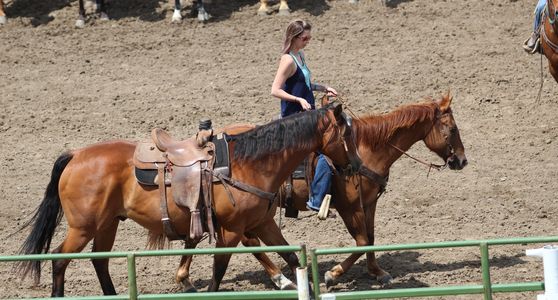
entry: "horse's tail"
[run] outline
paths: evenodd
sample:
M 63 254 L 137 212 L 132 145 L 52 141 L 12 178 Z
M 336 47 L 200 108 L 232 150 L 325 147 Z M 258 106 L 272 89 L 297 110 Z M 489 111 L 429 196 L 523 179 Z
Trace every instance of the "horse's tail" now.
M 20 249 L 19 253 L 24 255 L 31 254 L 40 254 L 48 252 L 55 229 L 60 222 L 63 216 L 59 194 L 59 182 L 62 174 L 67 165 L 73 157 L 72 152 L 66 152 L 59 157 L 54 164 L 51 175 L 51 179 L 46 189 L 44 197 L 41 203 L 34 213 L 33 217 L 23 225 L 22 229 L 27 227 L 33 223 L 31 232 Z M 18 273 L 24 278 L 31 272 L 33 276 L 35 283 L 38 284 L 40 280 L 41 266 L 41 261 L 22 261 L 17 263 L 15 267 Z

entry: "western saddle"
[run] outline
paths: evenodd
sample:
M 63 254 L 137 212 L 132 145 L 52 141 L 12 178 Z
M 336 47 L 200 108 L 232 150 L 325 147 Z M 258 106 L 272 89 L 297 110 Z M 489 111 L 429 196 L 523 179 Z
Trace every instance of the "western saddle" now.
M 200 126 L 200 130 L 194 137 L 181 141 L 175 141 L 164 129 L 154 128 L 151 133 L 151 141 L 137 143 L 133 159 L 139 183 L 158 186 L 160 194 L 160 205 L 164 230 L 169 240 L 184 240 L 189 237 L 178 235 L 169 217 L 167 199 L 167 187 L 170 186 L 172 197 L 178 207 L 189 210 L 191 215 L 189 239 L 200 239 L 204 232 L 208 232 L 210 240 L 215 234 L 212 218 L 212 196 L 213 170 L 215 159 L 215 144 L 211 140 L 213 132 L 211 128 L 204 128 Z M 156 174 L 150 183 L 139 179 L 138 175 L 141 171 Z

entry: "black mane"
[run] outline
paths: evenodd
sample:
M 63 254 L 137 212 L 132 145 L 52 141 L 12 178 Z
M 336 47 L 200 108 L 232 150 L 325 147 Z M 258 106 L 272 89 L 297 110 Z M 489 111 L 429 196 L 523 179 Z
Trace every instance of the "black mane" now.
M 299 150 L 306 150 L 311 148 L 315 143 L 316 138 L 318 138 L 318 121 L 325 116 L 327 109 L 323 108 L 318 110 L 313 110 L 295 114 L 257 127 L 250 131 L 237 135 L 230 136 L 231 141 L 235 142 L 233 158 L 237 160 L 255 160 L 267 155 L 277 154 L 283 150 L 293 148 Z

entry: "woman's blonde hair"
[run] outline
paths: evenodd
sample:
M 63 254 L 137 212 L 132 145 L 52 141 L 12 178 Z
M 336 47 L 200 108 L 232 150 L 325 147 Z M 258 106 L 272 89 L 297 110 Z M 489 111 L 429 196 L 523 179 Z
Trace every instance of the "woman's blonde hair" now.
M 291 22 L 290 22 L 286 30 L 283 46 L 282 53 L 285 54 L 289 53 L 293 39 L 298 36 L 306 30 L 311 30 L 311 26 L 308 22 L 301 20 L 295 20 Z

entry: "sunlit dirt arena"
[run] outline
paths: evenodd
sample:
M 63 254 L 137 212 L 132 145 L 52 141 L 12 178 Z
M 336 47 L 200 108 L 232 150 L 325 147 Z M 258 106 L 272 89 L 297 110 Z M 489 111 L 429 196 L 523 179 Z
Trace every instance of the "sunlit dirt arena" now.
M 279 101 L 269 95 L 280 52 L 282 36 L 287 23 L 296 17 L 308 20 L 313 26 L 313 38 L 305 51 L 315 80 L 332 86 L 340 92 L 357 115 L 388 112 L 402 104 L 416 102 L 427 96 L 438 97 L 449 90 L 454 97 L 452 106 L 470 164 L 461 171 L 428 172 L 428 168 L 404 157 L 392 166 L 387 192 L 378 203 L 376 226 L 376 244 L 387 244 L 556 235 L 558 209 L 555 203 L 558 127 L 556 123 L 558 85 L 548 73 L 546 60 L 536 55 L 527 55 L 520 46 L 531 30 L 534 1 L 390 1 L 386 7 L 379 1 L 362 0 L 356 5 L 344 0 L 291 1 L 291 16 L 257 16 L 259 1 L 215 1 L 206 7 L 213 18 L 204 24 L 188 14 L 188 4 L 181 24 L 171 24 L 172 4 L 164 2 L 110 1 L 108 22 L 89 17 L 83 30 L 74 28 L 78 1 L 7 1 L 8 23 L 0 28 L 0 103 L 1 172 L 0 253 L 15 255 L 29 232 L 22 231 L 6 239 L 28 219 L 42 198 L 54 161 L 63 151 L 110 139 L 145 140 L 153 127 L 162 127 L 178 138 L 187 138 L 196 132 L 199 118 L 210 117 L 216 127 L 239 122 L 266 123 L 279 114 Z M 475 247 L 378 253 L 379 264 L 394 276 L 391 288 L 422 287 L 481 283 L 480 252 Z M 319 221 L 315 214 L 303 212 L 298 220 L 281 218 L 283 233 L 291 244 L 305 243 L 309 248 L 345 247 L 355 245 L 339 217 Z M 491 273 L 494 283 L 542 281 L 542 262 L 525 256 L 525 249 L 541 246 L 491 246 Z M 146 294 L 180 292 L 174 278 L 179 257 L 139 258 L 137 264 L 139 293 Z M 272 290 L 274 285 L 251 255 L 234 255 L 220 289 L 226 291 Z M 45 297 L 51 294 L 51 263 L 46 263 L 38 287 L 29 278 L 21 282 L 13 273 L 9 263 L 0 264 L 0 298 Z M 66 296 L 101 295 L 101 289 L 90 261 L 73 261 L 66 272 Z M 145 250 L 146 231 L 131 221 L 121 222 L 113 251 Z M 333 291 L 351 291 L 381 288 L 367 274 L 363 258 L 334 286 Z M 196 257 L 191 269 L 194 283 L 203 293 L 211 277 L 211 257 Z M 113 259 L 110 268 L 118 293 L 127 293 L 126 260 Z M 409 151 L 422 159 L 441 163 L 421 142 Z M 320 276 L 344 257 L 340 255 L 320 258 Z M 494 299 L 532 299 L 536 293 L 496 294 Z M 64 220 L 53 239 L 53 248 L 63 240 L 66 225 Z M 284 267 L 285 274 L 295 279 L 279 256 L 272 253 L 273 260 Z M 479 295 L 438 298 L 443 299 L 479 299 Z M 544 83 L 540 101 L 536 101 L 541 79 Z M 171 248 L 182 248 L 181 242 L 172 242 Z M 205 242 L 200 247 L 213 247 Z

